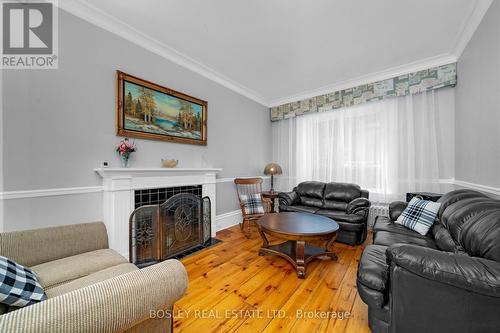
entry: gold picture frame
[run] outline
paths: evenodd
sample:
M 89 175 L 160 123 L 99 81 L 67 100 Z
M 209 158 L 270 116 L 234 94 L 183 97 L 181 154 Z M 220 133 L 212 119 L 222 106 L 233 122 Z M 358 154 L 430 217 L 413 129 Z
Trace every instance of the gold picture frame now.
M 118 136 L 174 142 L 199 145 L 207 145 L 207 112 L 208 102 L 153 83 L 117 70 L 116 75 L 117 80 L 116 127 Z

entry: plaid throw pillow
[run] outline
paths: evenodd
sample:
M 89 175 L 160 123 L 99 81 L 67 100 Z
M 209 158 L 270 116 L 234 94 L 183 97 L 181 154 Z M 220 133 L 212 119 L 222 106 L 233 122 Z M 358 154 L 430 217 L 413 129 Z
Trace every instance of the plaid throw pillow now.
M 423 200 L 416 197 L 412 198 L 407 207 L 403 212 L 397 219 L 396 223 L 400 224 L 425 236 L 429 230 L 434 222 L 441 204 L 435 202 Z
M 36 274 L 30 269 L 23 266 L 5 257 L 0 256 L 0 302 L 9 306 L 22 307 L 36 303 L 47 299 L 47 297 L 37 278 Z
M 256 194 L 243 195 L 245 194 L 241 195 L 240 196 L 241 201 L 244 206 L 245 213 L 248 214 L 264 214 L 265 212 L 262 200 L 260 193 L 254 193 Z

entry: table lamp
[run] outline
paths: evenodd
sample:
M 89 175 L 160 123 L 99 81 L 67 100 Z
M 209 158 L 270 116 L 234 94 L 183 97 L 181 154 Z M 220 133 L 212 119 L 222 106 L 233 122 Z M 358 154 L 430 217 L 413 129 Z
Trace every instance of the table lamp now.
M 274 188 L 273 187 L 274 183 L 273 176 L 278 174 L 282 174 L 282 170 L 279 164 L 275 163 L 270 163 L 265 166 L 264 173 L 266 175 L 270 175 L 271 177 L 271 187 L 270 192 L 274 192 Z

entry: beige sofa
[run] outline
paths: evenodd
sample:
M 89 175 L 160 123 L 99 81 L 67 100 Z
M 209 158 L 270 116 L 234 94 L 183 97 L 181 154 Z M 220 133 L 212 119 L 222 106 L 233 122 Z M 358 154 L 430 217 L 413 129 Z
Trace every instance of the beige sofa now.
M 103 332 L 170 332 L 172 323 L 168 311 L 176 301 L 182 297 L 188 285 L 187 274 L 182 264 L 176 260 L 169 260 L 140 270 L 116 252 L 108 248 L 108 241 L 106 229 L 103 223 L 99 222 L 14 232 L 0 233 L 0 254 L 32 269 L 36 272 L 49 300 L 19 309 L 0 308 L 0 332 L 38 332 L 42 333 Z

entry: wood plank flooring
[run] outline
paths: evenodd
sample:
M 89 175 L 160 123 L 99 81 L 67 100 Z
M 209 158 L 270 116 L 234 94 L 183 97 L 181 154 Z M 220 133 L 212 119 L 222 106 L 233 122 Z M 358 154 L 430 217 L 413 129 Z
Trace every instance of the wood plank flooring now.
M 356 289 L 356 269 L 364 245 L 355 247 L 334 242 L 333 250 L 338 254 L 338 261 L 324 260 L 316 260 L 308 265 L 306 280 L 298 279 L 294 267 L 283 259 L 275 256 L 259 256 L 258 251 L 262 243 L 257 233 L 254 229 L 250 238 L 246 238 L 237 226 L 217 232 L 217 237 L 223 242 L 211 248 L 199 252 L 182 260 L 189 274 L 189 287 L 187 293 L 175 306 L 174 331 L 199 333 L 220 332 L 370 332 L 367 322 L 367 307 L 360 299 Z

